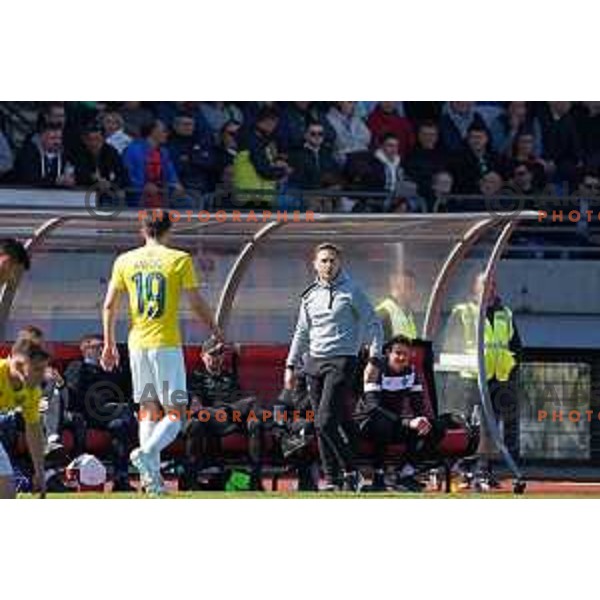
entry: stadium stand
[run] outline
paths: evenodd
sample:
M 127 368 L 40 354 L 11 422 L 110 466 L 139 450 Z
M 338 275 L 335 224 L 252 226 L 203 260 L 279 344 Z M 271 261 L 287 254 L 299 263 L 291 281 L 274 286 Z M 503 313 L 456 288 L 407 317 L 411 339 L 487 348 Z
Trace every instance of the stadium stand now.
M 563 197 L 582 192 L 580 184 L 586 176 L 597 177 L 600 164 L 597 135 L 600 125 L 600 103 L 596 102 L 225 102 L 0 102 L 0 183 L 7 186 L 29 186 L 60 189 L 99 187 L 103 198 L 122 190 L 130 206 L 148 205 L 183 206 L 197 201 L 202 207 L 235 208 L 237 191 L 253 190 L 252 197 L 243 196 L 244 201 L 267 206 L 309 208 L 324 212 L 415 212 L 437 210 L 462 211 L 483 209 L 478 195 L 528 196 L 528 207 L 536 208 L 532 195 L 540 193 Z M 436 175 L 446 171 L 453 175 L 445 196 L 470 194 L 472 199 L 440 203 L 435 186 Z M 586 189 L 585 194 L 594 199 L 598 191 Z M 492 187 L 489 172 L 496 173 Z M 93 133 L 102 132 L 104 141 Z

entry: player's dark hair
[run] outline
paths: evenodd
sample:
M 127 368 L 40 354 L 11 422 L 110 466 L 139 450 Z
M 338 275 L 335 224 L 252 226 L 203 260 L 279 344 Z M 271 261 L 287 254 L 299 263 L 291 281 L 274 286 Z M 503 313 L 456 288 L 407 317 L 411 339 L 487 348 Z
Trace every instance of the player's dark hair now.
M 23 338 L 17 340 L 11 348 L 11 356 L 21 356 L 27 358 L 33 362 L 44 361 L 50 361 L 50 354 L 43 349 L 40 345 L 28 339 Z
M 335 253 L 337 257 L 341 257 L 342 253 L 342 249 L 338 246 L 330 242 L 326 242 L 320 244 L 316 246 L 314 250 L 313 256 L 315 259 L 320 251 L 327 250 L 331 251 Z
M 172 225 L 167 211 L 157 210 L 152 210 L 143 217 L 142 222 L 142 229 L 148 236 L 155 239 L 159 239 L 169 231 Z
M 5 239 L 0 241 L 0 255 L 6 255 L 19 264 L 23 266 L 24 270 L 29 270 L 31 265 L 30 258 L 23 244 L 15 239 Z
M 32 337 L 39 338 L 44 338 L 44 334 L 42 330 L 38 327 L 34 325 L 28 325 L 17 332 L 17 340 L 24 339 L 31 340 Z

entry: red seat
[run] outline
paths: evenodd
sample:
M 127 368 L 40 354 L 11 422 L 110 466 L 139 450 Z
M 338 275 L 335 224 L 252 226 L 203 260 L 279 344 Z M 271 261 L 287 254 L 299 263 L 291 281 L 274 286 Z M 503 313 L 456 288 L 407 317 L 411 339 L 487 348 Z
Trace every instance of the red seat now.
M 90 429 L 86 431 L 86 452 L 99 456 L 105 456 L 110 451 L 111 445 L 111 439 L 109 433 L 105 431 L 96 429 Z
M 468 432 L 464 429 L 457 429 L 447 431 L 439 446 L 439 450 L 442 455 L 450 457 L 462 457 L 471 452 L 471 438 Z
M 288 350 L 287 346 L 273 345 L 245 345 L 238 346 L 238 368 L 237 372 L 241 388 L 245 392 L 256 395 L 261 401 L 267 405 L 273 404 L 282 389 L 285 366 Z
M 74 439 L 71 430 L 66 430 L 62 432 L 62 443 L 66 451 L 69 455 L 73 451 L 74 445 Z
M 248 451 L 248 442 L 247 437 L 239 433 L 234 433 L 224 437 L 222 441 L 222 448 L 223 454 L 227 457 L 246 455 Z

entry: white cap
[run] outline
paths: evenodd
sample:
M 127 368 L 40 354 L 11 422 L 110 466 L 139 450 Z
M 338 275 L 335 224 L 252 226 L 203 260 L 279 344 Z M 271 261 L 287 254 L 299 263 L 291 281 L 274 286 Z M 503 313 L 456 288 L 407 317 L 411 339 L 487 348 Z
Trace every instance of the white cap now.
M 78 471 L 78 480 L 80 485 L 89 486 L 97 486 L 102 485 L 106 482 L 107 476 L 106 469 L 102 462 L 94 456 L 90 454 L 83 454 L 70 463 L 66 470 Z

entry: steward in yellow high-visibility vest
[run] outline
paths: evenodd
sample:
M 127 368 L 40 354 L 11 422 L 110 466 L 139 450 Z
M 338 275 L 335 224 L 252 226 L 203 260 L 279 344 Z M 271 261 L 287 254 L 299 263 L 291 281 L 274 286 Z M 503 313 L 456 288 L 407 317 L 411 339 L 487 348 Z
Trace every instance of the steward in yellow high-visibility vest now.
M 400 335 L 412 340 L 417 339 L 419 335 L 414 313 L 411 307 L 415 294 L 415 275 L 410 271 L 406 270 L 390 276 L 390 295 L 380 302 L 376 307 L 376 311 L 382 322 L 385 342 Z
M 412 340 L 416 339 L 418 335 L 414 314 L 410 308 L 406 307 L 402 308 L 393 297 L 388 297 L 376 306 L 376 312 L 382 321 L 384 332 L 384 338 L 386 341 L 400 335 Z
M 280 154 L 275 138 L 275 132 L 278 122 L 278 114 L 273 108 L 263 107 L 257 116 L 254 128 L 248 132 L 233 162 L 233 184 L 238 192 L 235 199 L 239 206 L 260 205 L 275 206 L 276 194 L 278 183 L 284 179 L 289 173 L 290 169 L 286 162 L 280 158 Z
M 519 414 L 518 395 L 514 377 L 520 358 L 521 342 L 511 309 L 503 303 L 497 292 L 495 279 L 489 282 L 487 295 L 484 299 L 486 318 L 484 328 L 484 354 L 486 377 L 492 405 L 497 421 L 502 427 L 504 442 L 514 458 L 518 459 L 519 447 Z M 477 303 L 485 278 L 481 272 L 474 279 L 472 289 L 472 298 L 453 307 L 451 314 L 451 325 L 445 350 L 455 354 L 461 354 L 475 358 L 477 354 L 476 338 L 479 312 Z M 459 391 L 468 412 L 480 404 L 481 400 L 477 384 L 477 362 L 466 360 L 464 369 L 459 372 L 462 382 Z M 484 482 L 494 481 L 491 469 L 492 450 L 489 445 L 491 440 L 482 421 L 482 439 L 479 451 L 479 474 Z
M 508 307 L 503 306 L 497 298 L 495 304 L 487 308 L 484 335 L 484 350 L 486 374 L 488 381 L 495 379 L 500 382 L 507 382 L 513 370 L 517 363 L 515 346 L 520 346 L 520 343 L 514 344 L 518 339 L 514 326 L 512 312 Z M 463 351 L 467 354 L 477 354 L 476 342 L 477 322 L 479 312 L 477 304 L 472 301 L 456 305 L 452 312 L 452 316 L 459 321 L 462 327 L 463 343 Z M 477 378 L 477 372 L 470 370 L 461 371 L 461 376 L 468 378 Z

